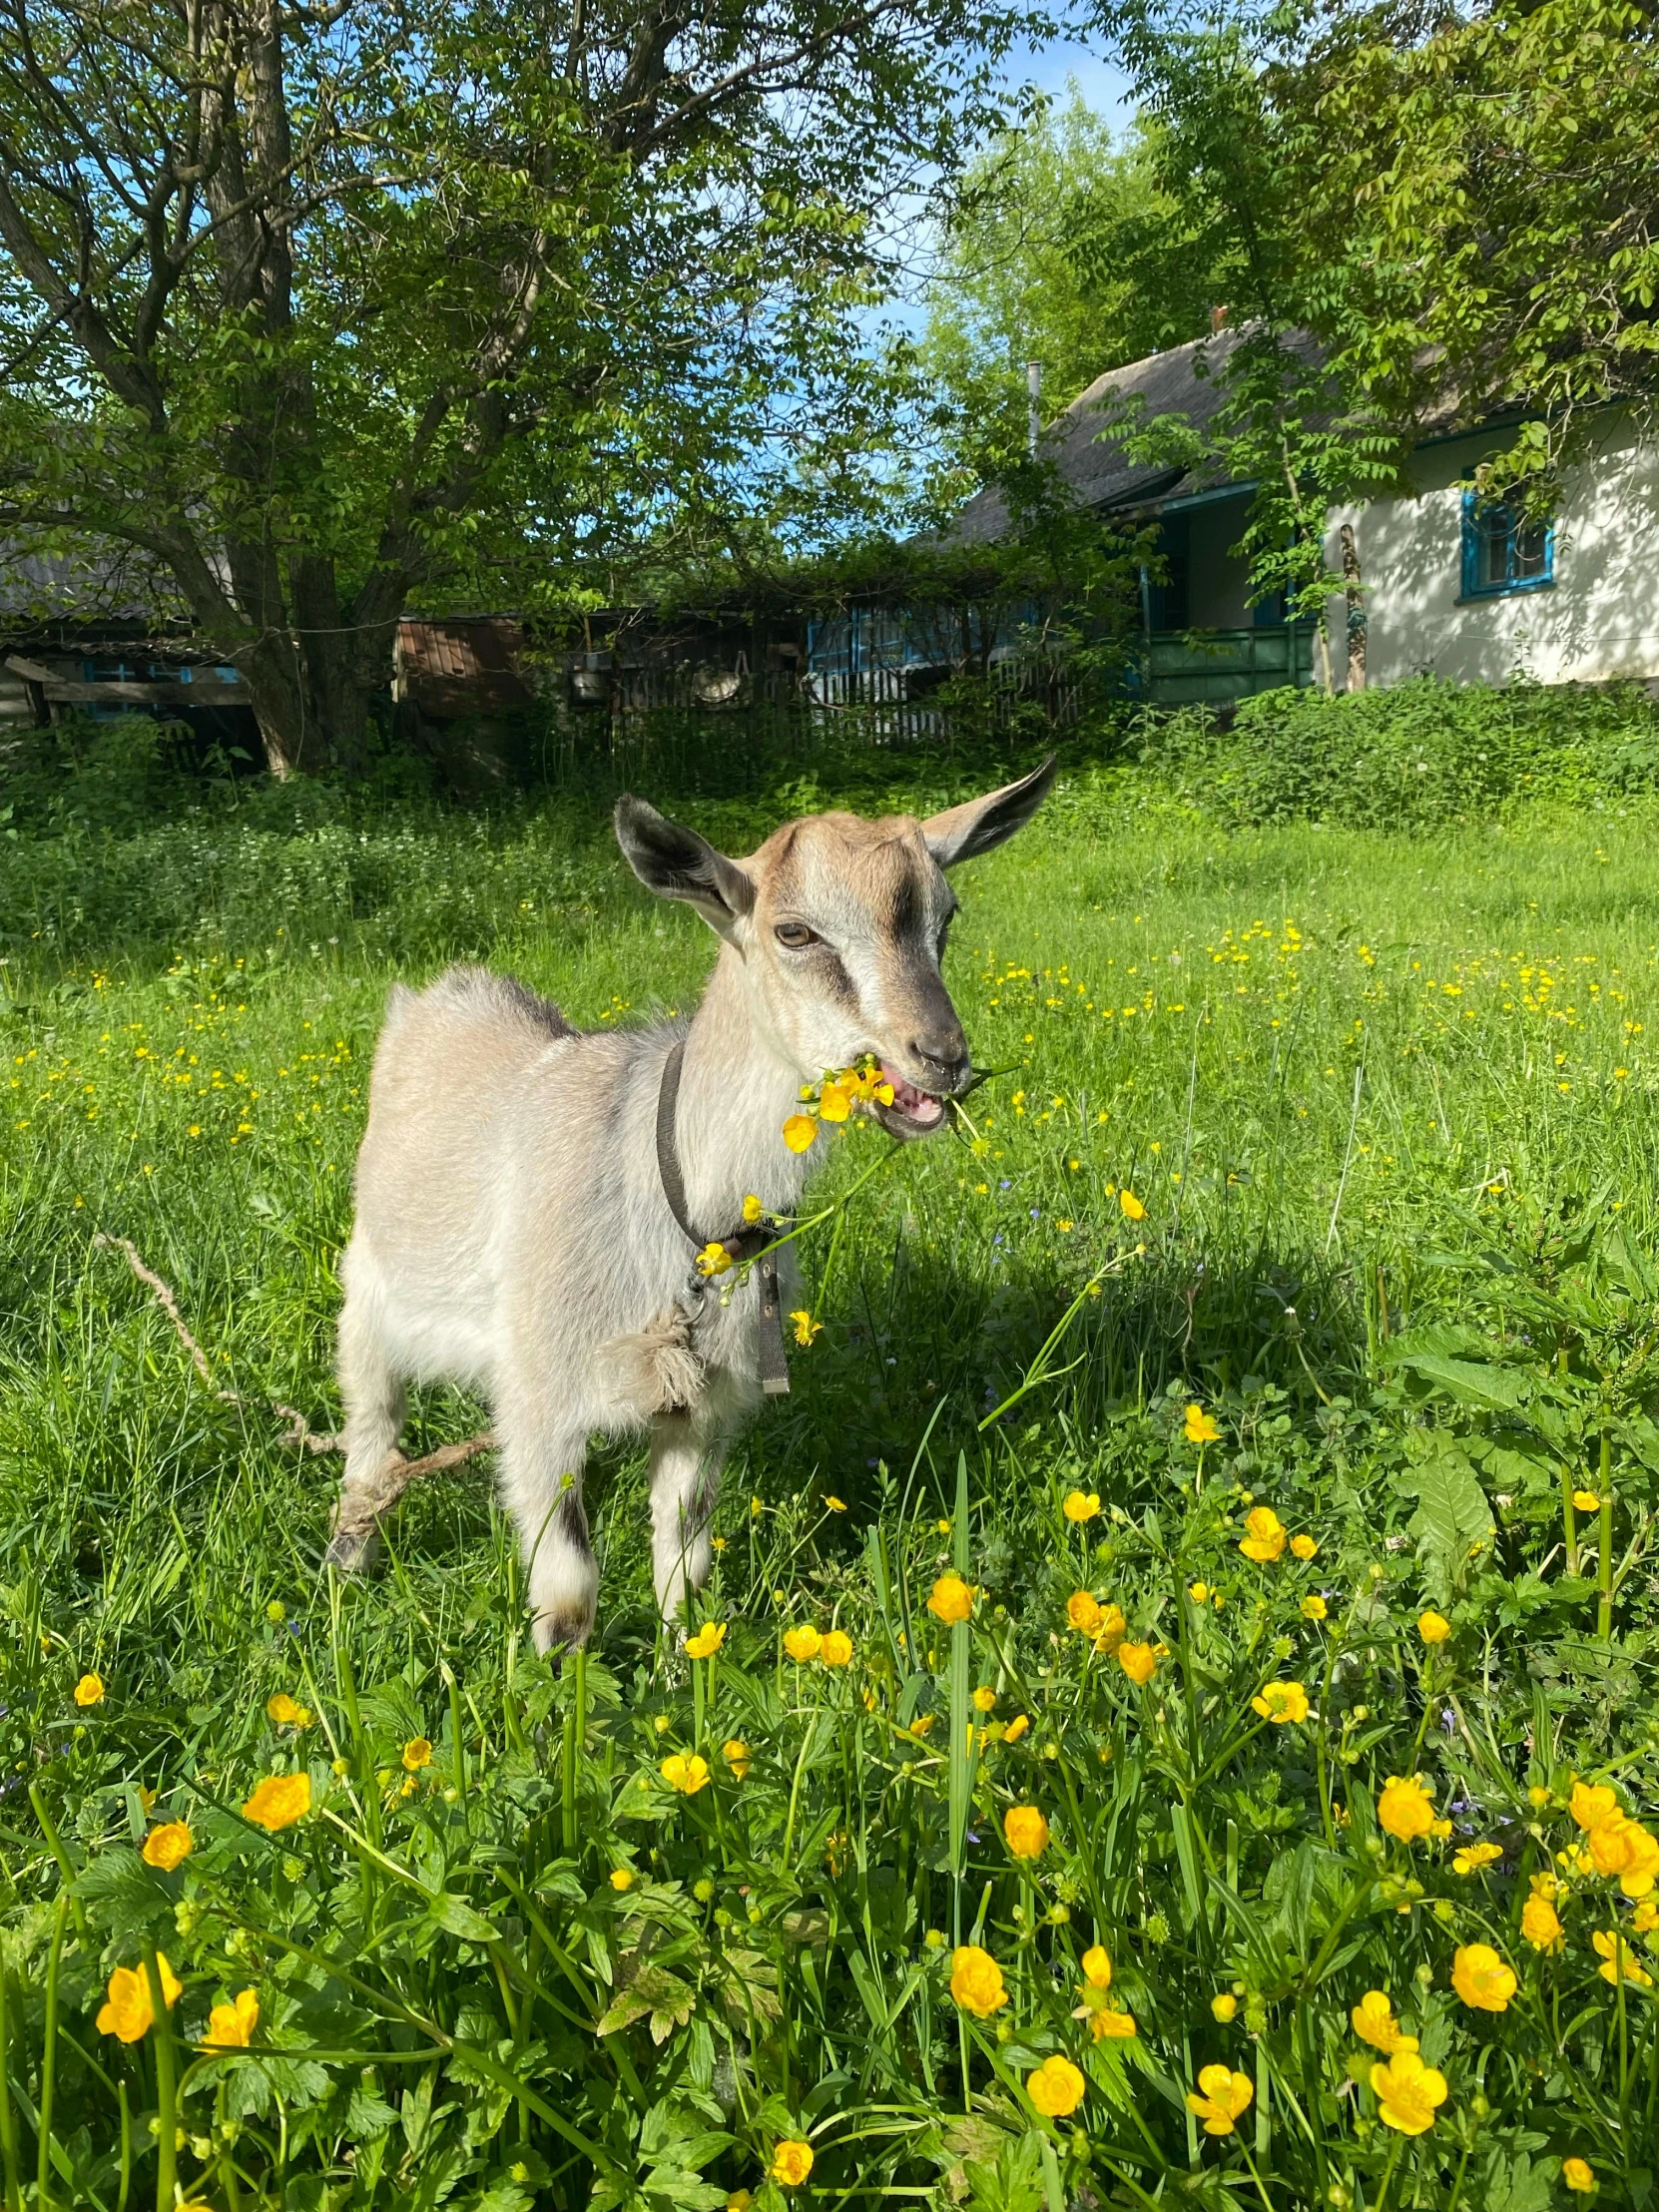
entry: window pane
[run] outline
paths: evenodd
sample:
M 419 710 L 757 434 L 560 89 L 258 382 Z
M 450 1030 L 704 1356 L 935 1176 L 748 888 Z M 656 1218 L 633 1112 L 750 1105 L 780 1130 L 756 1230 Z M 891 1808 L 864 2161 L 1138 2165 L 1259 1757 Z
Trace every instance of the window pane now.
M 1515 529 L 1511 543 L 1510 581 L 1522 581 L 1543 576 L 1546 572 L 1547 533 L 1542 524 L 1523 524 Z
M 1475 582 L 1477 588 L 1501 587 L 1510 580 L 1508 567 L 1510 534 L 1510 522 L 1507 510 L 1502 505 L 1488 505 L 1478 510 L 1473 519 L 1475 539 Z

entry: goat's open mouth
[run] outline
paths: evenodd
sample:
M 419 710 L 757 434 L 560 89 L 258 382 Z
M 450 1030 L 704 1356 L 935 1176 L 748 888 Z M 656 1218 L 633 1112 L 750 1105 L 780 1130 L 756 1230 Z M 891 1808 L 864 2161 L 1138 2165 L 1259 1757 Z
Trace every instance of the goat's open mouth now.
M 892 1087 L 893 1099 L 890 1105 L 875 1103 L 875 1116 L 891 1134 L 903 1138 L 912 1138 L 928 1134 L 943 1126 L 946 1119 L 945 1103 L 941 1098 L 917 1088 L 896 1073 L 889 1063 L 882 1062 L 881 1078 Z

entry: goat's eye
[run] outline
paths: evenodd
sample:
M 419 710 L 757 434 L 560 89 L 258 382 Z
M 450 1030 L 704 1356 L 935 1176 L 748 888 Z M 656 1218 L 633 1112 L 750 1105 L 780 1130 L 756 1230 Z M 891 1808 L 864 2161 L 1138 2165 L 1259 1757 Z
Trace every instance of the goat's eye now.
M 798 921 L 778 924 L 775 930 L 776 939 L 783 945 L 792 949 L 802 949 L 821 941 L 816 932 Z

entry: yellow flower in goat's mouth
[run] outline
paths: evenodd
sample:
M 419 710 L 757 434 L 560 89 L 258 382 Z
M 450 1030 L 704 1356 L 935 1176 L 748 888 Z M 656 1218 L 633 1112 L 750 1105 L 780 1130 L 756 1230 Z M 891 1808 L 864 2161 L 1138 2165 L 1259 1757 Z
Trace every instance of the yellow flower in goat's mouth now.
M 820 1129 L 816 1119 L 806 1114 L 796 1113 L 787 1118 L 783 1124 L 782 1131 L 786 1144 L 791 1151 L 798 1154 L 806 1152 L 815 1142 Z

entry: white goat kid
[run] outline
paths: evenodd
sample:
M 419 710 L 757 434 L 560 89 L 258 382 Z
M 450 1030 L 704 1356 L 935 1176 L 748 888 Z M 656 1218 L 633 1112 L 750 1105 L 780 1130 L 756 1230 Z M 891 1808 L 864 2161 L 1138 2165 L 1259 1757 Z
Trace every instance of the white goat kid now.
M 781 1136 L 802 1084 L 873 1053 L 895 1092 L 878 1117 L 898 1137 L 918 1137 L 945 1124 L 945 1100 L 970 1080 L 969 1050 L 939 970 L 954 899 L 941 870 L 999 843 L 1031 818 L 1053 778 L 1052 760 L 1022 781 L 924 822 L 825 814 L 785 825 L 747 859 L 733 859 L 631 796 L 616 806 L 615 833 L 637 876 L 656 893 L 691 903 L 723 940 L 711 981 L 693 1018 L 626 1032 L 580 1033 L 523 985 L 476 968 L 452 969 L 419 994 L 395 987 L 374 1061 L 337 1339 L 347 1456 L 328 1558 L 354 1572 L 373 1554 L 380 1515 L 395 1497 L 406 1380 L 444 1380 L 481 1389 L 492 1404 L 503 1491 L 522 1540 L 539 1647 L 574 1647 L 592 1630 L 598 1578 L 581 1495 L 589 1435 L 649 1428 L 655 1589 L 667 1623 L 707 1575 L 716 1480 L 730 1437 L 761 1396 L 763 1267 L 728 1299 L 695 1288 L 693 1234 L 735 1242 L 750 1193 L 773 1215 L 795 1209 L 809 1166 Z

